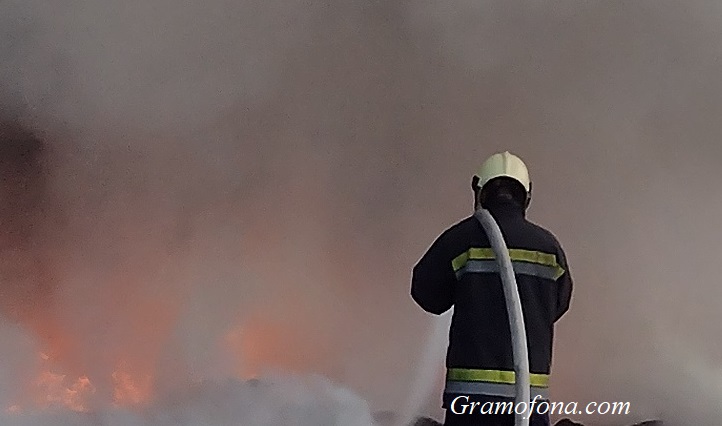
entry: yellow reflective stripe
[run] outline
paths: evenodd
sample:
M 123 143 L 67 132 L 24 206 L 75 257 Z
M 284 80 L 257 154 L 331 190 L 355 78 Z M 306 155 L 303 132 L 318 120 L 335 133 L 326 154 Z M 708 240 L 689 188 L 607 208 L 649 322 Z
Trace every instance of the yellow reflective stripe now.
M 554 278 L 555 280 L 562 276 L 565 271 L 557 262 L 556 255 L 544 252 L 520 249 L 509 249 L 509 253 L 512 261 L 518 261 L 538 264 L 554 268 L 555 274 Z M 462 253 L 452 260 L 452 267 L 455 272 L 464 267 L 469 260 L 494 260 L 495 256 L 491 248 L 472 248 Z
M 464 252 L 452 260 L 452 265 L 454 272 L 456 272 L 460 269 L 467 263 L 469 256 L 468 252 Z
M 450 368 L 447 371 L 447 380 L 466 381 L 487 382 L 496 383 L 515 384 L 515 372 L 503 370 L 484 370 L 476 369 Z M 540 387 L 548 387 L 549 383 L 549 374 L 542 374 L 530 373 L 530 380 L 531 386 Z
M 562 276 L 565 271 L 557 262 L 556 255 L 537 251 L 518 249 L 509 249 L 510 255 L 512 261 L 519 261 L 533 263 L 551 267 L 555 269 L 555 280 Z
M 465 252 L 461 254 L 451 261 L 455 272 L 463 267 L 470 259 L 477 260 L 494 260 L 495 256 L 493 250 L 490 248 L 470 248 Z

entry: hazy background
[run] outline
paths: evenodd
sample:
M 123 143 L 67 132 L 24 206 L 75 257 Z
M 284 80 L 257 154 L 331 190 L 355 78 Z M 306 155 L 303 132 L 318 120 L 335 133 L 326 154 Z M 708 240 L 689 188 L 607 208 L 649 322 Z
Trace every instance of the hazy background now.
M 722 4 L 715 1 L 348 1 L 69 1 L 1 0 L 0 11 L 0 308 L 3 315 L 0 396 L 9 405 L 23 396 L 39 369 L 39 350 L 67 377 L 88 376 L 97 388 L 95 408 L 112 399 L 111 371 L 124 371 L 147 384 L 146 394 L 163 395 L 202 378 L 252 377 L 267 367 L 322 374 L 366 400 L 371 411 L 393 409 L 404 400 L 430 321 L 408 297 L 410 269 L 438 233 L 471 212 L 470 176 L 487 155 L 507 148 L 527 160 L 535 187 L 529 218 L 553 230 L 566 249 L 576 285 L 571 311 L 558 325 L 552 395 L 555 400 L 633 401 L 630 419 L 601 418 L 596 424 L 622 424 L 657 415 L 679 424 L 715 425 L 722 412 L 722 320 L 719 272 L 722 201 L 722 82 Z M 438 417 L 441 380 L 425 411 Z

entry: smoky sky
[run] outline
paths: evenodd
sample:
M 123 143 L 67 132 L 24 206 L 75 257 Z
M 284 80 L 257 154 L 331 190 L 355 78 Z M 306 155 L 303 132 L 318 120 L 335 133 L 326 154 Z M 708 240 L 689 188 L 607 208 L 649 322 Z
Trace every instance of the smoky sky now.
M 535 188 L 528 217 L 552 230 L 565 247 L 576 286 L 570 312 L 557 326 L 552 391 L 556 401 L 631 400 L 635 419 L 658 415 L 677 423 L 712 424 L 719 414 L 720 388 L 711 383 L 721 376 L 718 273 L 722 148 L 721 32 L 722 6 L 713 1 L 456 1 L 452 2 L 412 1 L 74 1 L 59 3 L 6 0 L 0 4 L 1 203 L 0 306 L 7 321 L 19 322 L 55 351 L 67 370 L 101 379 L 121 358 L 143 372 L 154 371 L 159 389 L 199 376 L 222 375 L 237 366 L 213 349 L 226 333 L 245 324 L 263 323 L 299 358 L 278 362 L 321 373 L 361 394 L 375 410 L 392 409 L 403 400 L 430 321 L 408 297 L 410 269 L 440 231 L 471 213 L 470 177 L 486 155 L 510 149 L 527 161 Z M 438 416 L 440 384 L 425 410 Z

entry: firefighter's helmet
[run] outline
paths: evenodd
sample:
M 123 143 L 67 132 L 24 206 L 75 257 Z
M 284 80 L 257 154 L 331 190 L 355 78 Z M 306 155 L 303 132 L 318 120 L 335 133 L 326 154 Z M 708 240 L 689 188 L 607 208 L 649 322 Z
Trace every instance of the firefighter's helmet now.
M 482 164 L 477 173 L 474 180 L 477 188 L 480 190 L 488 183 L 495 178 L 504 177 L 510 178 L 520 183 L 523 187 L 526 193 L 526 205 L 529 201 L 531 196 L 531 183 L 527 167 L 523 161 L 517 156 L 507 151 L 499 153 L 496 153 L 491 156 Z

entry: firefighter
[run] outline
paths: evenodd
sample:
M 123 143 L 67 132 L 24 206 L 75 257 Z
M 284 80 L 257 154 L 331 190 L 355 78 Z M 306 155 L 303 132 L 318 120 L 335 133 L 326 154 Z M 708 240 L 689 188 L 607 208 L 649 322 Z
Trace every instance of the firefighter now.
M 421 308 L 432 314 L 439 315 L 454 307 L 446 359 L 447 374 L 442 406 L 446 411 L 445 425 L 514 425 L 514 416 L 508 408 L 515 395 L 515 379 L 510 328 L 499 268 L 481 223 L 472 215 L 449 228 L 436 239 L 413 269 L 411 291 L 412 298 Z M 486 208 L 498 223 L 507 244 L 514 269 L 522 305 L 528 345 L 531 386 L 531 398 L 537 402 L 529 425 L 549 425 L 550 420 L 542 402 L 548 402 L 548 384 L 551 365 L 554 325 L 569 309 L 572 290 L 572 280 L 563 249 L 552 233 L 526 219 L 526 212 L 531 199 L 531 184 L 527 167 L 519 157 L 508 152 L 495 153 L 485 161 L 471 181 L 474 197 L 474 209 Z M 469 407 L 475 407 L 471 415 Z

